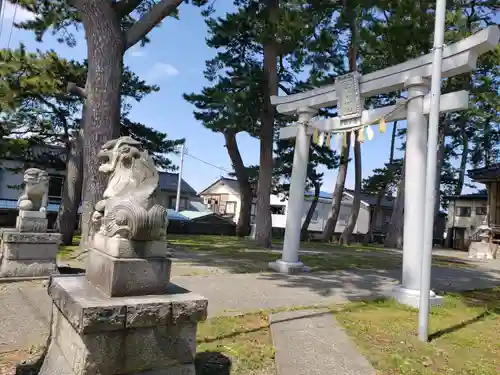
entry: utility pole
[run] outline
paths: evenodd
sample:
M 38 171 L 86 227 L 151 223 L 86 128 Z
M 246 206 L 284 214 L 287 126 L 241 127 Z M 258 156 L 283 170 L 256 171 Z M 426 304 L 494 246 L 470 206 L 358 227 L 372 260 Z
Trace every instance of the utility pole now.
M 436 0 L 436 7 L 432 69 L 430 106 L 428 136 L 426 168 L 425 191 L 424 232 L 424 246 L 422 250 L 421 279 L 420 292 L 418 336 L 420 341 L 427 342 L 428 338 L 429 308 L 433 237 L 434 227 L 434 211 L 436 176 L 436 169 L 438 142 L 440 99 L 441 91 L 441 81 L 442 59 L 444 38 L 446 7 L 446 0 Z
M 180 203 L 181 187 L 182 183 L 183 165 L 185 149 L 185 140 L 184 142 L 181 146 L 180 165 L 178 177 L 178 183 L 177 188 L 176 199 L 175 212 L 179 212 Z

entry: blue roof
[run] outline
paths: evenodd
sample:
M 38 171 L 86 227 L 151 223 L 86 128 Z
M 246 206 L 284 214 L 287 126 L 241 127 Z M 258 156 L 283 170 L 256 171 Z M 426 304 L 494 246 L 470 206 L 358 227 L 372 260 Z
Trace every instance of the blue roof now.
M 174 210 L 170 209 L 167 209 L 167 216 L 168 220 L 179 221 L 189 221 L 190 219 L 185 216 L 182 215 Z

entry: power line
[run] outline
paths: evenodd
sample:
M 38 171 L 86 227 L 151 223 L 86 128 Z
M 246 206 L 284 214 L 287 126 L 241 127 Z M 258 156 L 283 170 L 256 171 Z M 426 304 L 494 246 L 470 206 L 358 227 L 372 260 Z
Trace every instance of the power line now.
M 13 15 L 12 22 L 9 35 L 7 46 L 7 49 L 9 49 L 12 35 L 13 30 L 16 16 L 18 8 L 18 4 L 17 2 L 14 6 L 14 11 Z
M 233 173 L 233 172 L 226 169 L 213 164 L 199 158 L 190 154 L 186 151 L 185 150 L 184 154 L 191 157 L 192 158 L 205 164 L 220 170 L 225 172 L 228 173 Z

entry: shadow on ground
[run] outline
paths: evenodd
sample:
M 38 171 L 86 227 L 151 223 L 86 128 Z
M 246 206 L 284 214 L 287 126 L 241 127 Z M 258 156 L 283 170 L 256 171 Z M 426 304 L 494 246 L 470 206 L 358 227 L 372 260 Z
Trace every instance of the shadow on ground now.
M 196 354 L 195 361 L 195 365 L 196 375 L 231 375 L 231 370 L 232 362 L 230 358 L 220 352 L 212 352 L 209 351 L 205 352 L 201 352 Z
M 278 281 L 280 287 L 307 289 L 325 297 L 341 294 L 348 300 L 353 301 L 357 300 L 379 298 L 387 294 L 392 287 L 401 281 L 402 269 L 382 270 L 363 270 L 341 271 L 333 273 L 325 273 L 290 275 L 275 273 L 260 274 L 259 279 Z M 436 293 L 465 291 L 477 289 L 485 289 L 500 286 L 500 271 L 483 268 L 446 267 L 434 266 L 432 270 L 431 287 Z
M 58 270 L 60 274 L 65 275 L 74 275 L 83 274 L 85 273 L 85 269 L 77 267 L 67 266 L 58 266 Z

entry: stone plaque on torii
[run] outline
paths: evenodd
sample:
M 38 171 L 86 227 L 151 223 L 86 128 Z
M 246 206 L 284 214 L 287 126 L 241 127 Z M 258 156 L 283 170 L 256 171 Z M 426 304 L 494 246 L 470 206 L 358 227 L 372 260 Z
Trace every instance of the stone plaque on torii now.
M 405 167 L 407 178 L 405 182 L 406 199 L 405 203 L 403 265 L 403 274 L 402 285 L 395 290 L 395 296 L 399 301 L 415 306 L 419 299 L 420 278 L 423 243 L 427 134 L 427 116 L 430 110 L 429 79 L 432 74 L 432 53 L 362 76 L 355 74 L 340 77 L 335 83 L 308 91 L 286 96 L 275 96 L 270 99 L 280 114 L 298 115 L 297 124 L 280 129 L 280 139 L 296 138 L 286 223 L 285 238 L 281 260 L 270 263 L 271 268 L 280 272 L 290 273 L 302 270 L 305 266 L 300 262 L 298 256 L 303 202 L 311 135 L 318 131 L 329 133 L 342 133 L 361 129 L 382 119 L 389 121 L 407 119 L 407 134 Z M 451 77 L 474 70 L 479 56 L 496 48 L 500 34 L 498 26 L 490 26 L 466 38 L 443 49 L 442 69 L 442 78 Z M 405 101 L 399 101 L 396 105 L 363 111 L 363 98 L 404 89 L 409 93 Z M 468 92 L 460 91 L 441 95 L 440 113 L 466 109 L 468 105 Z M 319 108 L 334 106 L 338 106 L 339 118 L 312 120 Z M 431 303 L 438 301 L 431 291 Z

